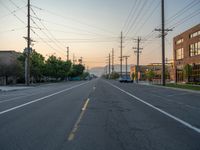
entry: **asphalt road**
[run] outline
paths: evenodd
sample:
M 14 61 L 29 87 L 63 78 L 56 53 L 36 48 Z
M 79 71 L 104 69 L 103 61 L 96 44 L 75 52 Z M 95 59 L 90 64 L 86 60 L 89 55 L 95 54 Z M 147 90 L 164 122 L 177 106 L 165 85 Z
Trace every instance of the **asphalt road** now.
M 200 150 L 200 94 L 191 92 L 187 92 L 143 85 L 139 85 L 130 83 L 119 83 L 116 81 L 111 81 L 99 79 L 89 81 L 71 82 L 50 84 L 44 85 L 18 91 L 0 92 L 0 150 Z

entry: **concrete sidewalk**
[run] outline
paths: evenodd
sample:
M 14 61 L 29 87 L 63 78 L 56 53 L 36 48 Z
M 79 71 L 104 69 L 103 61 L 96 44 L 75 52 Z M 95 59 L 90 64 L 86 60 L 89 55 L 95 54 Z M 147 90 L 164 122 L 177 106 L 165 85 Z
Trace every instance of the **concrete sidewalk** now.
M 162 88 L 171 89 L 179 91 L 191 92 L 200 94 L 200 91 L 196 90 L 188 89 L 181 88 L 171 87 L 158 85 L 150 83 L 146 81 L 139 81 L 138 83 L 142 85 L 151 86 Z
M 26 89 L 33 88 L 32 86 L 0 86 L 0 91 L 5 91 L 3 92 L 9 91 L 13 91 Z
M 2 86 L 1 84 L 0 88 L 0 92 L 3 91 L 13 91 L 27 89 L 36 87 L 40 86 L 53 85 L 59 83 L 63 83 L 61 82 L 45 82 L 43 83 L 31 83 L 30 86 L 27 86 L 23 84 L 10 85 Z M 62 82 L 65 83 L 67 82 Z

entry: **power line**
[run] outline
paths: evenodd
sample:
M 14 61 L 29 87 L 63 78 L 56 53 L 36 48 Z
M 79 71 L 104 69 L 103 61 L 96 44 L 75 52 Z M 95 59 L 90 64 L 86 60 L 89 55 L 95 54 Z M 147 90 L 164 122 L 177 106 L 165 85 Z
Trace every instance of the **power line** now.
M 2 19 L 11 15 L 13 15 L 13 13 L 16 13 L 24 8 L 26 8 L 26 6 L 22 6 L 24 7 L 21 7 L 10 12 L 9 10 L 10 13 L 6 14 L 2 16 L 0 16 L 0 19 Z
M 158 7 L 159 9 L 160 2 L 160 0 L 157 4 L 149 14 L 145 20 L 141 26 L 140 24 L 140 26 L 136 31 L 135 35 L 137 35 L 138 32 L 139 34 L 139 32 L 143 27 L 149 20 L 153 15 L 156 11 L 157 9 Z
M 26 27 L 23 27 L 19 28 L 15 28 L 3 31 L 0 31 L 0 33 L 12 32 L 26 29 Z
M 12 15 L 19 21 L 24 24 L 26 24 L 22 19 L 15 14 L 15 11 L 10 10 L 3 2 L 4 1 L 0 1 L 0 2 Z
M 20 9 L 20 8 L 17 4 L 16 6 L 16 2 L 15 4 L 12 0 L 8 0 L 17 8 Z
M 47 27 L 44 25 L 41 20 L 39 20 L 41 24 L 44 28 L 48 32 L 51 37 L 55 41 L 55 44 L 60 48 L 63 49 L 63 47 L 65 47 L 64 45 L 63 47 L 60 47 L 60 45 L 58 44 L 57 43 L 61 43 L 59 41 L 57 41 L 53 34 L 48 30 Z M 38 17 L 35 11 L 32 8 L 31 9 L 35 16 L 38 18 Z M 58 42 L 56 43 L 56 42 Z
M 138 0 L 136 0 L 136 2 L 133 1 L 133 4 L 127 18 L 122 28 L 122 32 L 125 27 L 126 27 L 127 23 L 129 23 L 129 22 L 131 19 L 130 18 L 133 13 L 134 10 L 136 6 Z
M 113 35 L 114 34 L 116 33 L 110 31 L 106 29 L 101 28 L 90 24 L 88 24 L 79 20 L 77 20 L 73 18 L 64 16 L 55 12 L 45 9 L 39 7 L 34 5 L 31 5 L 34 7 L 38 9 L 39 10 L 47 12 L 50 14 L 63 18 L 68 20 L 69 19 L 75 22 L 89 27 L 95 29 L 102 31 L 106 33 L 109 33 Z
M 189 8 L 193 7 L 195 5 L 191 5 L 196 1 L 194 0 L 188 4 L 183 8 L 177 12 L 172 16 L 167 19 L 166 21 L 169 22 L 171 20 L 172 21 L 173 20 L 174 22 L 175 18 L 176 18 L 184 13 L 189 10 Z M 152 31 L 145 36 L 144 38 L 148 40 L 150 38 L 155 35 L 155 30 Z M 187 21 L 187 20 L 186 18 L 184 22 L 183 20 L 183 23 Z M 170 26 L 170 28 L 174 28 L 174 26 Z M 156 27 L 157 28 L 161 27 L 160 26 L 160 25 Z M 197 14 L 193 16 L 191 17 L 193 17 L 197 15 L 199 14 Z M 173 24 L 175 25 L 178 23 Z M 188 20 L 190 19 L 189 17 Z
M 142 3 L 140 8 L 139 9 L 138 13 L 137 13 L 135 18 L 132 22 L 127 31 L 125 34 L 125 38 L 127 36 L 132 29 L 134 25 L 138 19 L 141 14 L 141 9 L 142 11 L 146 3 L 146 1 L 142 1 L 144 2 Z
M 61 48 L 62 49 L 64 48 L 62 48 L 53 40 L 52 40 L 48 34 L 42 30 L 40 30 L 53 44 L 54 42 L 54 46 L 55 44 L 57 48 L 58 46 L 59 50 Z M 32 22 L 36 25 L 37 28 L 40 28 L 39 25 L 35 22 L 33 18 L 30 18 Z M 47 43 L 47 42 L 48 41 L 44 42 Z M 61 51 L 62 52 L 64 53 L 65 52 Z M 48 45 L 50 45 L 49 43 Z M 33 31 L 33 30 L 32 29 L 32 31 Z M 40 39 L 41 39 L 41 38 L 40 37 Z M 42 39 L 42 41 L 43 41 L 43 40 Z M 51 47 L 52 47 L 52 46 L 51 45 Z
M 195 10 L 194 12 L 185 17 L 181 20 L 180 20 L 177 22 L 171 25 L 169 28 L 174 28 L 182 24 L 196 16 L 200 14 L 200 10 L 198 11 L 199 10 Z
M 89 33 L 73 32 L 64 30 L 52 29 L 50 28 L 49 30 L 52 32 L 58 32 L 70 34 L 75 34 L 80 35 L 89 36 L 94 35 Z M 42 29 L 43 29 L 43 28 L 42 27 Z M 102 36 L 102 38 L 103 38 L 103 37 Z
M 149 14 L 147 13 L 149 9 L 150 10 L 154 3 L 152 3 L 156 1 L 155 0 L 151 1 L 150 0 L 146 2 L 145 5 L 144 4 L 141 10 L 140 15 L 139 17 L 138 15 L 138 19 L 134 21 L 136 22 L 134 23 L 131 30 L 130 31 L 132 31 L 133 30 L 134 32 L 134 30 L 137 31 L 136 28 L 137 30 L 138 25 L 139 27 L 142 25 L 140 25 L 144 19 L 146 14 Z M 146 9 L 144 8 L 148 8 L 148 10 Z
M 44 39 L 31 28 L 32 33 L 34 34 L 44 43 L 54 51 L 60 53 L 61 55 L 65 54 L 58 51 L 56 51 L 56 48 L 55 48 L 51 45 Z M 58 50 L 59 49 L 57 49 L 57 50 Z
M 182 15 L 188 11 L 190 9 L 195 6 L 197 6 L 198 3 L 200 3 L 200 1 L 196 1 L 194 0 L 191 2 L 183 8 L 177 12 L 172 16 L 166 20 L 166 25 L 170 23 L 176 19 L 178 17 Z
M 18 19 L 16 20 L 18 20 L 25 25 L 27 24 L 15 14 L 15 11 L 11 11 L 2 1 L 0 1 L 3 6 L 16 18 Z M 30 29 L 32 32 L 33 33 L 41 39 L 41 41 L 45 42 L 44 43 L 55 51 L 55 48 L 53 47 L 47 42 L 43 39 L 32 29 Z M 34 22 L 38 28 L 39 28 L 39 27 L 34 20 L 32 20 L 33 24 Z M 18 9 L 21 8 L 15 4 Z
M 139 7 L 136 7 L 132 13 L 131 17 L 129 17 L 129 19 L 127 23 L 126 28 L 124 30 L 125 33 L 129 27 L 131 23 L 133 18 L 136 16 L 136 12 L 137 12 L 141 3 L 141 0 L 137 1 L 136 0 L 135 6 L 139 5 L 137 6 Z M 138 3 L 137 4 L 137 2 L 138 2 Z
M 98 40 L 100 41 L 66 41 L 62 43 L 67 43 L 65 42 L 70 43 L 108 43 L 112 42 L 113 44 L 113 41 L 101 40 L 103 41 Z M 54 43 L 51 39 L 50 41 L 45 41 L 49 43 Z M 43 39 L 44 39 L 44 38 L 43 37 Z M 60 43 L 61 43 L 61 42 L 60 41 Z
M 74 27 L 68 25 L 55 22 L 46 20 L 45 19 L 37 18 L 35 18 L 41 21 L 45 22 L 59 26 L 65 27 L 69 29 L 69 28 L 74 30 L 77 31 L 78 30 L 83 32 L 88 33 L 92 35 L 102 36 L 106 36 L 98 33 L 97 33 L 82 29 Z

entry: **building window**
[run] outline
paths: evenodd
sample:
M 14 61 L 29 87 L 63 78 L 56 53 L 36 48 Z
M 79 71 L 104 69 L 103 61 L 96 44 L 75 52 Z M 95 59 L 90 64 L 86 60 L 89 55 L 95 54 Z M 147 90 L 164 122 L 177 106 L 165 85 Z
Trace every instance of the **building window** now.
M 196 43 L 190 44 L 190 48 L 189 46 L 190 50 L 190 56 L 195 56 L 200 54 L 200 42 L 198 42 Z
M 192 38 L 197 36 L 200 35 L 200 31 L 197 31 L 189 35 L 189 38 Z
M 176 40 L 176 45 L 181 44 L 179 43 L 183 43 L 183 38 L 179 39 L 177 42 Z
M 183 59 L 184 55 L 183 52 L 183 48 L 179 48 L 181 49 L 177 49 L 176 52 L 176 60 Z

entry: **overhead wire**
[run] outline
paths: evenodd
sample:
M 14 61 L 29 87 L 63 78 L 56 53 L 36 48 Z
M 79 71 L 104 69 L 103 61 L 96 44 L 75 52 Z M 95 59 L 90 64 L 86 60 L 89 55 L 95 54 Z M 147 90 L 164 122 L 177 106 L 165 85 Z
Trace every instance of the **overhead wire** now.
M 16 18 L 22 23 L 26 25 L 26 23 L 15 14 L 15 11 L 11 11 L 2 1 L 0 1 L 7 10 Z M 40 34 L 38 34 L 31 28 L 32 33 L 33 33 L 37 36 L 47 45 L 55 51 L 55 48 L 51 46 L 51 45 L 41 38 L 42 37 L 38 35 Z M 9 0 L 11 3 L 12 1 L 12 3 L 16 8 L 20 9 L 22 7 L 20 7 L 13 2 L 14 1 Z M 39 28 L 39 27 L 33 19 L 31 17 L 32 22 Z M 57 50 L 56 52 L 58 52 Z
M 191 19 L 196 16 L 200 14 L 200 9 L 198 10 L 196 10 L 191 13 L 180 20 L 173 24 L 168 27 L 170 28 L 175 28 L 180 25 Z
M 69 29 L 69 28 L 75 30 L 73 31 L 77 31 L 77 30 L 82 32 L 85 33 L 86 33 L 97 36 L 104 36 L 106 35 L 102 35 L 98 33 L 97 33 L 82 29 L 75 27 L 70 26 L 68 25 L 55 22 L 44 19 L 39 18 L 35 17 L 34 18 L 40 21 L 52 24 L 62 27 Z
M 156 4 L 158 5 L 155 5 L 155 6 L 149 14 L 145 20 L 141 26 L 140 24 L 140 26 L 136 31 L 135 35 L 137 35 L 141 30 L 144 26 L 146 24 L 156 11 L 159 6 L 161 2 L 160 1 Z
M 154 2 L 157 2 L 154 0 L 150 1 L 150 0 L 146 2 L 145 2 L 143 6 L 142 7 L 141 11 L 138 17 L 135 21 L 133 25 L 131 30 L 130 31 L 130 32 L 133 31 L 138 31 L 136 29 L 141 26 L 142 20 L 144 20 L 145 17 L 148 13 L 147 12 L 152 9 L 150 8 L 153 6 Z M 136 34 L 132 34 L 134 35 Z M 133 33 L 135 32 L 132 32 Z
M 143 9 L 146 4 L 146 0 L 145 2 L 144 0 L 140 7 L 138 7 L 138 11 L 135 18 L 132 20 L 131 24 L 128 29 L 126 33 L 125 34 L 125 38 L 127 36 L 132 29 L 135 23 L 138 19 L 141 14 L 141 10 Z
M 52 40 L 48 34 L 42 30 L 40 30 L 51 42 L 52 43 L 57 47 L 59 51 L 64 52 L 60 50 L 64 48 L 60 48 L 60 46 L 58 46 L 56 42 Z M 33 18 L 30 18 L 33 24 L 35 24 L 37 28 L 40 28 L 40 26 L 35 22 Z M 33 33 L 39 37 L 41 40 L 42 38 L 43 43 L 44 41 L 44 39 L 40 36 L 37 35 L 39 34 L 35 34 L 37 33 L 32 29 L 31 31 L 33 31 Z M 51 48 L 55 49 L 52 45 Z M 48 42 L 45 41 L 45 43 L 49 43 Z M 51 44 L 47 44 L 49 45 Z M 64 53 L 63 52 L 63 54 L 64 54 Z
M 48 33 L 51 37 L 51 39 L 48 35 L 48 38 L 53 40 L 54 41 L 55 41 L 56 46 L 57 46 L 62 49 L 66 48 L 65 47 L 64 44 L 62 48 L 58 43 L 61 43 L 57 40 L 56 40 L 55 36 L 51 33 L 43 23 L 40 19 L 39 21 L 40 23 L 43 27 Z M 36 17 L 38 18 L 38 17 L 35 11 L 31 8 L 31 10 Z M 44 33 L 42 29 L 41 31 Z M 46 34 L 45 33 L 45 35 L 46 35 Z
M 87 26 L 91 28 L 96 29 L 100 31 L 102 31 L 107 34 L 108 34 L 108 33 L 112 35 L 115 34 L 115 33 L 106 29 L 95 26 L 84 22 L 79 20 L 77 20 L 71 17 L 67 17 L 52 11 L 42 8 L 39 7 L 34 5 L 30 5 L 33 7 L 37 8 L 39 10 L 44 11 L 55 16 L 60 17 L 64 19 L 71 20 L 74 22 Z
M 155 11 L 155 9 L 152 9 L 154 10 L 150 13 L 151 14 L 147 16 L 149 18 L 146 18 L 147 21 L 144 22 L 143 25 L 140 25 L 140 21 L 141 23 L 143 19 L 144 21 L 143 17 L 144 19 L 146 13 L 147 15 L 147 12 L 146 11 L 142 11 L 141 14 L 142 14 L 141 17 L 139 15 L 138 20 L 136 17 L 134 21 L 135 21 L 135 22 L 131 28 L 137 31 L 136 32 L 134 35 L 137 35 L 135 34 L 139 31 L 137 30 L 136 30 L 139 25 L 140 30 L 148 20 L 152 15 Z M 145 10 L 145 8 L 148 8 L 148 10 L 151 10 L 152 7 L 154 3 L 153 4 L 154 1 L 155 0 L 151 1 L 148 1 L 151 3 L 146 3 L 145 7 L 143 4 L 142 8 L 144 8 L 141 10 Z M 155 6 L 158 7 L 158 5 Z M 128 54 L 128 49 L 127 52 Z
M 26 7 L 27 6 L 22 6 L 24 7 L 21 7 L 10 12 L 9 10 L 9 13 L 2 16 L 0 16 L 0 19 L 2 19 L 11 15 L 13 15 L 13 13 L 15 13 Z
M 0 31 L 0 33 L 4 33 L 16 31 L 22 30 L 26 29 L 26 27 L 23 27 L 19 28 L 15 28 L 3 31 Z
M 0 2 L 4 7 L 5 8 L 19 21 L 24 24 L 26 24 L 22 19 L 15 14 L 15 11 L 13 11 L 2 2 L 4 1 L 0 1 Z
M 122 32 L 124 29 L 130 21 L 131 19 L 131 15 L 135 13 L 132 12 L 134 11 L 138 0 L 135 1 L 137 2 L 133 1 L 133 4 L 130 10 L 125 22 L 122 28 Z
M 60 52 L 61 51 L 57 51 L 59 50 L 55 48 L 51 45 L 38 34 L 32 29 L 31 30 L 33 34 L 34 34 L 43 42 L 49 47 L 52 48 L 50 49 L 61 54 L 61 55 L 65 54 Z
M 181 9 L 172 16 L 166 20 L 166 25 L 167 25 L 174 21 L 175 19 L 176 21 L 176 18 L 181 16 L 193 7 L 197 6 L 198 3 L 200 3 L 200 1 L 193 0 L 193 1 L 188 4 L 183 8 Z

